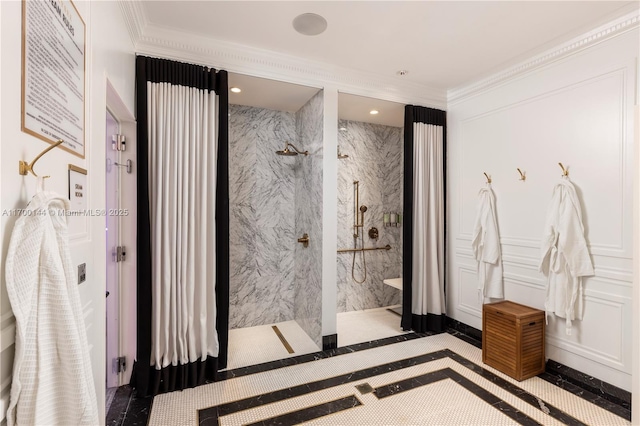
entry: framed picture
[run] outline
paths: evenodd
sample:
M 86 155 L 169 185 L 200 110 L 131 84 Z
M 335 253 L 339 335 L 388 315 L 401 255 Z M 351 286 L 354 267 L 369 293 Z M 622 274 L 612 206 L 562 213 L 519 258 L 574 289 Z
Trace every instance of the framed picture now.
M 85 24 L 71 0 L 22 0 L 22 82 L 21 121 L 22 131 L 51 143 L 62 140 L 61 148 L 82 158 L 85 156 Z

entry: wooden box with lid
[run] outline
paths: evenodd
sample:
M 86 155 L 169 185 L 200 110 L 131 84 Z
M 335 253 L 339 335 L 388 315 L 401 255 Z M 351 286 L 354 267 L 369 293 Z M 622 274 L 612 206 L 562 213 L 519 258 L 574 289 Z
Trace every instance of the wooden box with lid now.
M 545 371 L 545 320 L 544 311 L 536 309 L 510 301 L 502 301 L 483 305 L 482 359 L 484 363 L 498 370 L 519 381 L 535 376 Z

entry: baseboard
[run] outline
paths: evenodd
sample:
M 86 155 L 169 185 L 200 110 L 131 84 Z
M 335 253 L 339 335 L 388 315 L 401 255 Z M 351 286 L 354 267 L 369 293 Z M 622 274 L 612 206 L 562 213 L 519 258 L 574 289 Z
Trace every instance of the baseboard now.
M 631 409 L 631 392 L 627 391 L 596 378 L 550 359 L 546 363 L 546 372 L 554 376 L 562 379 L 616 404 Z
M 333 335 L 322 336 L 322 351 L 326 350 L 335 349 L 337 348 L 337 338 L 338 338 L 337 334 L 331 334 Z

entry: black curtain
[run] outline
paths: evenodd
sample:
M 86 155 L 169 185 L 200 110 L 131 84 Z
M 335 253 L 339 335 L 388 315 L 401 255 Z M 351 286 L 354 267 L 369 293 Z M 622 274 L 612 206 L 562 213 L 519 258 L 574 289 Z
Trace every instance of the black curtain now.
M 444 161 L 443 167 L 444 175 L 443 179 L 444 187 L 445 210 L 444 214 L 446 219 L 446 112 L 441 110 L 419 106 L 405 105 L 404 137 L 404 190 L 403 208 L 404 212 L 403 229 L 403 291 L 401 328 L 405 330 L 413 330 L 417 332 L 444 332 L 446 327 L 446 315 L 429 314 L 425 315 L 417 315 L 412 313 L 412 279 L 413 257 L 413 203 L 414 181 L 413 171 L 414 129 L 414 123 L 424 123 L 443 127 L 444 137 L 443 155 Z M 445 228 L 445 242 L 446 240 L 446 226 Z
M 228 76 L 226 71 L 218 71 L 201 66 L 142 56 L 137 56 L 136 61 L 137 168 L 137 192 L 137 352 L 130 384 L 136 389 L 137 396 L 146 396 L 193 387 L 214 380 L 217 370 L 226 367 L 228 342 L 229 288 L 229 198 L 228 173 Z M 150 219 L 149 200 L 147 90 L 147 81 L 156 83 L 163 82 L 206 90 L 214 90 L 219 99 L 216 207 L 216 295 L 217 315 L 216 326 L 219 342 L 219 358 L 208 357 L 204 363 L 198 361 L 182 365 L 172 366 L 159 370 L 150 365 L 151 353 L 152 280 Z

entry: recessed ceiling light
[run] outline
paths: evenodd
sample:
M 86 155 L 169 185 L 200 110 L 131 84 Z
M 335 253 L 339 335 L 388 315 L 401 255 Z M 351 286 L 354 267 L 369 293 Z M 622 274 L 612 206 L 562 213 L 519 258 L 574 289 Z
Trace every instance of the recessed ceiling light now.
M 293 26 L 295 30 L 301 34 L 311 36 L 317 35 L 322 33 L 326 30 L 327 26 L 327 21 L 321 16 L 317 14 L 313 13 L 304 13 L 294 18 L 293 22 Z
M 370 113 L 372 115 L 376 115 L 380 112 L 379 111 L 374 109 L 375 110 L 371 110 Z
M 241 91 L 241 89 L 237 87 L 232 87 L 230 90 L 231 92 L 236 93 L 240 93 Z
M 408 71 L 406 70 L 401 70 L 397 71 L 397 74 L 401 76 L 407 75 L 408 73 Z
M 341 131 L 345 131 L 348 129 L 345 127 L 340 127 L 339 130 Z

